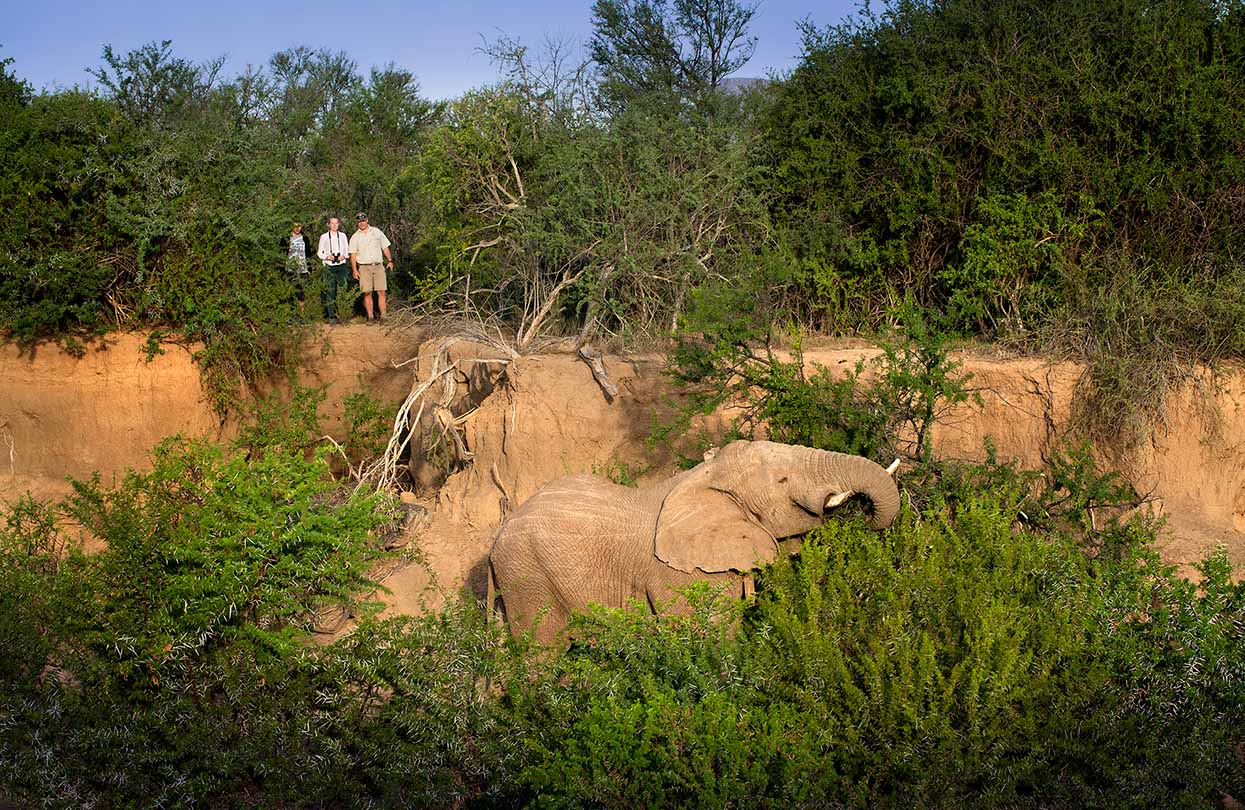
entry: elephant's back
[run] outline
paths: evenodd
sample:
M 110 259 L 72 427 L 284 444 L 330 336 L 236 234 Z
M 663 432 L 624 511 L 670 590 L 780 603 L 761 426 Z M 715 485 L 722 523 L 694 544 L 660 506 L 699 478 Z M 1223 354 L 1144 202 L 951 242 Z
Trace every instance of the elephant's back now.
M 616 484 L 608 479 L 593 475 L 581 474 L 558 479 L 546 484 L 503 521 L 498 533 L 497 543 L 501 543 L 504 538 L 521 536 L 538 525 L 543 529 L 568 529 L 572 527 L 608 530 L 635 523 L 636 516 L 635 499 L 636 491 Z M 631 514 L 630 522 L 625 518 Z
M 495 570 L 551 570 L 588 565 L 601 570 L 621 565 L 634 553 L 627 541 L 642 535 L 650 538 L 656 515 L 643 508 L 641 492 L 618 485 L 605 478 L 589 475 L 575 475 L 553 481 L 543 487 L 503 521 L 496 536 L 491 554 Z

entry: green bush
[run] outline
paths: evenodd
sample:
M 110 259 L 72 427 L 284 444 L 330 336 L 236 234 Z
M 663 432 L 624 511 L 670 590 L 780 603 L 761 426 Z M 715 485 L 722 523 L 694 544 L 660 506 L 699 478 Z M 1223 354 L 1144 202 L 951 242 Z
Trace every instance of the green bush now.
M 0 201 L 22 227 L 5 229 L 0 241 L 0 328 L 22 341 L 69 331 L 99 332 L 114 323 L 115 310 L 107 303 L 111 286 L 134 269 L 133 253 L 125 237 L 104 226 L 108 216 L 107 198 L 125 184 L 113 165 L 130 163 L 136 158 L 113 128 L 118 123 L 110 106 L 100 99 L 74 91 L 7 104 L 0 132 L 4 148 L 0 154 Z
M 921 463 L 932 459 L 932 427 L 948 407 L 967 401 L 973 392 L 967 387 L 972 375 L 960 371 L 961 363 L 950 358 L 950 337 L 937 314 L 924 311 L 908 298 L 891 313 L 898 326 L 877 339 L 882 352 L 874 358 L 858 360 L 853 369 L 841 374 L 816 365 L 812 374 L 807 371 L 799 332 L 795 330 L 788 360 L 775 349 L 773 324 L 755 320 L 757 310 L 742 308 L 724 316 L 724 308 L 733 307 L 734 295 L 747 295 L 748 286 L 724 293 L 728 303 L 706 290 L 697 296 L 670 356 L 669 372 L 685 396 L 675 420 L 655 430 L 655 438 L 672 438 L 687 430 L 695 414 L 709 414 L 728 402 L 742 405 L 742 414 L 735 418 L 728 437 L 761 438 L 869 457 L 887 463 L 899 454 Z
M 285 453 L 306 453 L 321 444 L 323 433 L 320 423 L 319 410 L 328 393 L 325 386 L 311 388 L 293 384 L 288 391 L 278 390 L 265 397 L 257 397 L 249 401 L 243 414 L 245 419 L 233 444 L 233 448 L 244 451 L 248 458 L 260 456 L 270 452 Z
M 1167 393 L 1198 364 L 1241 358 L 1240 279 L 1245 277 L 1239 198 L 1245 181 L 1242 155 L 1245 9 L 1239 1 L 1081 2 L 892 0 L 832 29 L 806 28 L 801 63 L 778 88 L 755 154 L 762 167 L 758 186 L 772 195 L 770 209 L 777 239 L 793 254 L 800 293 L 792 297 L 792 315 L 830 332 L 877 328 L 894 301 L 909 294 L 924 306 L 945 309 L 959 329 L 1026 349 L 1075 357 L 1090 367 L 1080 398 L 1085 426 L 1100 445 L 1133 442 L 1151 426 Z
M 305 645 L 317 609 L 333 604 L 354 605 L 368 587 L 369 562 L 379 555 L 368 533 L 387 518 L 384 501 L 376 496 L 340 495 L 329 476 L 325 453 L 274 447 L 251 457 L 202 442 L 170 439 L 153 451 L 151 472 L 129 474 L 113 488 L 94 480 L 74 482 L 74 494 L 56 508 L 19 503 L 0 535 L 0 579 L 15 608 L 0 620 L 0 637 L 13 662 L 4 708 L 2 778 L 10 794 L 72 806 L 93 796 L 148 797 L 151 804 L 182 803 L 197 796 L 227 795 L 252 778 L 309 768 L 325 741 L 297 736 L 295 725 L 315 705 L 313 657 Z M 67 517 L 104 549 L 88 555 L 69 551 Z
M 945 265 L 938 279 L 949 290 L 947 307 L 961 325 L 971 331 L 1016 339 L 1025 337 L 1057 305 L 1060 279 L 1071 270 L 1076 258 L 1091 241 L 1093 226 L 1102 213 L 1091 209 L 1085 213 L 1076 209 L 1088 206 L 1088 197 L 1068 210 L 1054 193 L 1047 191 L 1031 198 L 1021 194 L 987 196 L 979 200 L 973 223 L 966 228 L 959 245 L 960 260 Z
M 1098 468 L 1091 445 L 1085 444 L 1053 449 L 1044 470 L 1024 470 L 998 463 L 992 441 L 985 441 L 986 460 L 979 464 L 950 461 L 936 461 L 916 467 L 903 476 L 907 498 L 920 509 L 955 510 L 963 496 L 977 492 L 1013 493 L 1018 500 L 1016 522 L 1034 532 L 1063 535 L 1077 539 L 1087 553 L 1117 557 L 1135 545 L 1135 537 L 1118 531 L 1118 518 L 1145 501 L 1122 476 L 1113 472 L 1103 473 Z
M 1150 807 L 1205 806 L 1220 790 L 1239 790 L 1243 773 L 1234 751 L 1245 706 L 1240 677 L 1245 668 L 1245 587 L 1231 583 L 1223 558 L 1208 562 L 1204 593 L 1174 577 L 1145 546 L 1153 530 L 1138 522 L 1111 527 L 1128 552 L 1110 559 L 1085 557 L 1073 534 L 1015 531 L 1026 488 L 951 487 L 939 505 L 904 514 L 892 530 L 880 535 L 858 522 L 832 522 L 806 539 L 799 557 L 781 559 L 762 573 L 755 602 L 738 622 L 740 605 L 698 588 L 687 617 L 604 610 L 574 621 L 572 649 L 541 680 L 512 685 L 510 694 L 532 735 L 533 760 L 520 776 L 536 806 L 851 806 Z
M 331 698 L 316 700 L 317 736 L 338 746 L 337 758 L 325 767 L 346 789 L 337 794 L 309 793 L 301 800 L 310 807 L 331 798 L 343 804 L 414 807 L 477 806 L 507 806 L 517 769 L 527 758 L 526 741 L 511 723 L 497 686 L 522 668 L 519 659 L 505 651 L 504 627 L 485 622 L 472 597 L 452 601 L 441 612 L 364 624 L 317 657 L 320 690 Z
M 686 615 L 597 609 L 574 619 L 569 650 L 539 650 L 482 617 L 471 598 L 452 600 L 440 613 L 361 623 L 332 645 L 309 645 L 305 633 L 312 608 L 366 589 L 367 532 L 385 518 L 373 499 L 335 494 L 321 453 L 274 446 L 248 456 L 200 445 L 169 443 L 156 452 L 151 474 L 132 474 L 114 488 L 83 482 L 62 508 L 109 546 L 88 558 L 72 551 L 55 510 L 25 501 L 9 511 L 0 537 L 0 631 L 7 688 L 0 696 L 0 791 L 12 800 L 55 806 L 260 805 L 302 806 L 862 806 L 1151 807 L 1204 806 L 1221 790 L 1240 795 L 1245 777 L 1236 753 L 1245 710 L 1245 593 L 1221 553 L 1204 563 L 1198 586 L 1175 577 L 1150 549 L 1157 526 L 1103 514 L 1120 492 L 1078 452 L 1059 464 L 1045 485 L 1007 466 L 943 466 L 924 480 L 893 528 L 878 534 L 856 519 L 835 520 L 806 538 L 800 552 L 760 571 L 756 599 L 744 603 L 704 585 L 689 590 Z
M 344 448 L 349 463 L 355 464 L 378 457 L 386 449 L 393 427 L 393 417 L 379 400 L 368 392 L 360 374 L 358 389 L 345 397 L 343 401 L 346 426 L 346 437 Z
M 761 182 L 773 195 L 774 224 L 798 257 L 807 279 L 808 304 L 837 315 L 830 328 L 876 323 L 888 303 L 909 290 L 925 305 L 953 304 L 963 320 L 996 335 L 1049 316 L 1050 279 L 1084 258 L 1115 253 L 1160 260 L 1189 276 L 1205 272 L 1224 279 L 1240 271 L 1241 251 L 1233 199 L 1245 178 L 1240 156 L 1242 65 L 1240 36 L 1245 13 L 1239 2 L 1168 0 L 1159 3 L 893 0 L 825 31 L 806 26 L 802 61 L 778 90 L 757 155 L 765 169 Z

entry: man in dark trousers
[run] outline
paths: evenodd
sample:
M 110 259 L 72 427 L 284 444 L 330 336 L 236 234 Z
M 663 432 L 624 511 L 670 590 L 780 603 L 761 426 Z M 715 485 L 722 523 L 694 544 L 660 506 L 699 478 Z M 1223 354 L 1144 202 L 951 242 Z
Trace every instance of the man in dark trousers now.
M 350 255 L 348 236 L 339 230 L 340 225 L 338 217 L 330 217 L 328 221 L 328 231 L 320 236 L 317 254 L 323 263 L 322 279 L 323 285 L 322 298 L 327 319 L 338 322 L 336 307 L 338 291 L 347 289 L 351 272 L 349 259 Z

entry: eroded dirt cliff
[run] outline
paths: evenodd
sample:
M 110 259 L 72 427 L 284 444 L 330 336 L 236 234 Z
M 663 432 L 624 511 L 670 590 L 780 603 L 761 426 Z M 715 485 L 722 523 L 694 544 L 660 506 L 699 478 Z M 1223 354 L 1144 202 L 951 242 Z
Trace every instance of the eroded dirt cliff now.
M 610 401 L 584 362 L 569 353 L 523 356 L 507 363 L 504 380 L 464 419 L 465 441 L 474 456 L 470 465 L 450 476 L 439 490 L 429 523 L 420 530 L 419 542 L 427 553 L 440 588 L 456 588 L 465 583 L 482 592 L 486 557 L 493 533 L 509 505 L 521 503 L 547 481 L 572 473 L 631 471 L 642 484 L 669 475 L 673 455 L 669 447 L 650 447 L 646 441 L 654 424 L 669 414 L 669 392 L 657 356 L 606 356 L 605 364 L 620 393 Z M 1160 548 L 1164 558 L 1194 576 L 1192 565 L 1223 543 L 1236 564 L 1245 562 L 1245 374 L 1236 373 L 1194 381 L 1173 396 L 1153 435 L 1132 451 L 1103 461 L 1152 498 L 1148 507 L 1166 516 L 1169 524 Z M 1054 449 L 1067 448 L 1072 404 L 1081 369 L 1075 364 L 959 355 L 980 398 L 953 409 L 935 426 L 934 451 L 943 457 L 983 460 L 988 436 L 1000 460 L 1012 460 L 1027 468 L 1042 468 Z M 390 612 L 418 610 L 422 600 L 438 601 L 425 571 L 409 567 L 390 577 Z M 806 351 L 806 363 L 847 370 L 874 349 L 815 349 Z
M 431 571 L 410 565 L 387 578 L 389 612 L 411 612 L 439 604 L 444 594 L 466 585 L 482 588 L 487 547 L 506 509 L 523 501 L 547 481 L 570 473 L 626 471 L 645 483 L 670 474 L 671 448 L 648 446 L 652 426 L 669 414 L 669 392 L 657 356 L 606 356 L 603 362 L 619 393 L 608 399 L 586 363 L 567 351 L 512 357 L 488 347 L 463 343 L 449 347 L 446 358 L 463 361 L 453 374 L 454 415 L 462 428 L 471 463 L 450 475 L 429 499 L 430 517 L 416 530 Z M 28 490 L 41 498 L 65 493 L 65 478 L 99 471 L 106 480 L 145 463 L 149 447 L 173 432 L 227 439 L 235 425 L 217 417 L 204 395 L 190 350 L 171 346 L 148 362 L 144 335 L 115 335 L 76 358 L 48 345 L 29 353 L 11 345 L 0 347 L 0 489 L 6 500 Z M 1152 437 L 1113 463 L 1170 521 L 1161 550 L 1166 559 L 1184 566 L 1224 543 L 1233 561 L 1245 565 L 1245 374 L 1222 374 L 1190 384 L 1173 396 Z M 999 457 L 1037 468 L 1065 441 L 1079 368 L 1071 363 L 961 356 L 981 399 L 958 407 L 936 426 L 934 442 L 940 456 L 980 459 L 989 436 Z M 420 336 L 359 325 L 326 329 L 310 349 L 304 382 L 329 386 L 323 413 L 329 433 L 341 434 L 342 398 L 361 386 L 395 409 L 415 383 L 432 373 L 436 340 L 421 345 Z M 869 349 L 813 349 L 806 353 L 807 362 L 848 369 Z
M 40 497 L 51 497 L 68 491 L 67 476 L 82 478 L 98 471 L 106 482 L 130 469 L 146 467 L 149 450 L 162 439 L 175 433 L 226 440 L 234 435 L 236 424 L 212 411 L 192 355 L 196 348 L 164 344 L 161 352 L 148 359 L 146 334 L 118 333 L 88 345 L 81 357 L 69 354 L 55 344 L 40 344 L 32 349 L 0 342 L 0 499 L 10 499 L 28 490 Z M 340 435 L 344 396 L 362 387 L 387 404 L 400 403 L 410 389 L 411 373 L 392 365 L 416 353 L 418 338 L 410 334 L 395 335 L 367 325 L 348 325 L 325 331 L 308 344 L 303 384 L 329 386 L 321 413 L 330 432 Z

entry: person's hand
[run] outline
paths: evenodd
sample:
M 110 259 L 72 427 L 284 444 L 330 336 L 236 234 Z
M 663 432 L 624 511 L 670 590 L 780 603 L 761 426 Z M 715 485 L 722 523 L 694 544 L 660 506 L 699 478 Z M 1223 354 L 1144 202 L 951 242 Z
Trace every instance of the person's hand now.
M 389 260 L 388 265 L 388 269 L 392 270 L 394 268 L 394 264 L 393 260 Z
M 359 274 L 357 270 L 353 270 L 352 273 L 354 279 L 357 280 L 359 279 Z

